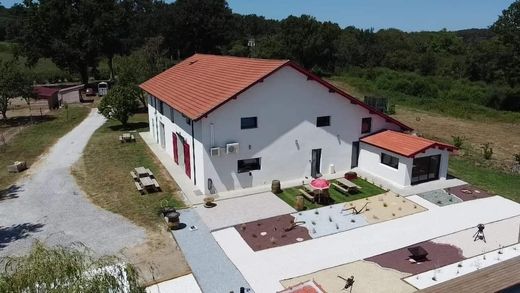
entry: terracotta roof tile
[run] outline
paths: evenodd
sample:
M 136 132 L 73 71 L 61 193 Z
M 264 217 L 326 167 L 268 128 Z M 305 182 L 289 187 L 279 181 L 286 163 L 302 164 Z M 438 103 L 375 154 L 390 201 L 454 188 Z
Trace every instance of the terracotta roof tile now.
M 419 153 L 428 149 L 436 147 L 450 151 L 457 149 L 453 146 L 413 135 L 390 130 L 380 132 L 362 138 L 361 141 L 368 144 L 408 157 L 412 157 Z
M 167 70 L 140 85 L 141 88 L 152 95 L 157 97 L 195 121 L 199 118 L 256 83 L 289 62 L 288 60 L 273 60 L 199 54 L 195 54 Z

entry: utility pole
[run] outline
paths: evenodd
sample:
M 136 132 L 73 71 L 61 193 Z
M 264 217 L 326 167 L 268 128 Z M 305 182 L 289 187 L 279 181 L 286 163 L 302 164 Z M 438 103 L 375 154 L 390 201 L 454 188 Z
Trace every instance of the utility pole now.
M 248 41 L 248 44 L 247 45 L 249 49 L 249 58 L 253 57 L 254 49 L 256 45 L 255 40 L 252 36 Z

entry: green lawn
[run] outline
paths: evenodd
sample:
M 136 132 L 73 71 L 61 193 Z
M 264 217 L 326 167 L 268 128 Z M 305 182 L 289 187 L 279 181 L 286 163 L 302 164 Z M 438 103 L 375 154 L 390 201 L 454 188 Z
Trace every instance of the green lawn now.
M 449 164 L 449 173 L 458 178 L 476 186 L 496 194 L 501 195 L 517 202 L 520 202 L 520 175 L 517 174 L 507 173 L 487 167 L 478 166 L 469 158 L 451 156 Z
M 24 173 L 8 173 L 5 167 L 15 161 L 26 161 L 29 166 L 35 162 L 39 156 L 45 152 L 50 147 L 60 138 L 82 121 L 86 117 L 91 108 L 80 106 L 69 106 L 67 115 L 67 109 L 61 109 L 39 118 L 34 118 L 35 124 L 28 126 L 0 148 L 0 191 L 15 183 L 15 181 Z M 7 123 L 12 122 L 14 118 L 10 118 Z M 5 128 L 5 122 L 0 121 Z
M 178 197 L 178 187 L 136 132 L 136 143 L 120 143 L 117 138 L 123 132 L 133 130 L 140 132 L 148 130 L 148 113 L 140 113 L 130 118 L 127 129 L 123 130 L 119 122 L 110 120 L 94 133 L 86 148 L 82 159 L 75 167 L 73 172 L 82 188 L 96 205 L 108 210 L 122 215 L 137 224 L 147 228 L 155 228 L 162 219 L 159 215 L 162 205 L 181 207 L 185 204 Z M 162 192 L 142 195 L 135 188 L 134 181 L 130 175 L 131 169 L 141 166 L 151 169 L 161 186 Z
M 340 192 L 333 188 L 329 188 L 329 195 L 332 200 L 330 204 L 332 204 L 351 201 L 372 196 L 380 194 L 386 192 L 385 190 L 378 187 L 360 178 L 352 180 L 350 180 L 362 188 L 360 190 L 358 193 L 348 195 L 348 196 Z M 277 195 L 291 207 L 295 207 L 296 197 L 299 193 L 298 189 L 303 189 L 302 185 L 297 187 L 285 188 L 282 193 Z M 305 199 L 304 204 L 306 209 L 312 209 L 324 206 L 323 205 L 311 202 Z M 336 182 L 333 179 L 332 182 Z

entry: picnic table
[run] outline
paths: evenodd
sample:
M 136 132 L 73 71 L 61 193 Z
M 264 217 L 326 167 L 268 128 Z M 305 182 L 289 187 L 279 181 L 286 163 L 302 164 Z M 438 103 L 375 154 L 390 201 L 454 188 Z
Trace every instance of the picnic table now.
M 129 133 L 123 133 L 120 137 L 119 135 L 119 140 L 121 143 L 130 142 L 135 142 L 135 136 L 133 134 Z
M 348 192 L 355 192 L 362 188 L 361 187 L 350 181 L 344 178 L 338 178 L 337 181 L 339 183 L 347 188 Z
M 154 192 L 160 190 L 160 186 L 157 181 L 154 177 L 152 172 L 148 169 L 143 167 L 138 167 L 131 171 L 130 173 L 134 180 L 134 183 L 138 191 L 142 193 L 145 191 L 150 192 L 150 191 Z

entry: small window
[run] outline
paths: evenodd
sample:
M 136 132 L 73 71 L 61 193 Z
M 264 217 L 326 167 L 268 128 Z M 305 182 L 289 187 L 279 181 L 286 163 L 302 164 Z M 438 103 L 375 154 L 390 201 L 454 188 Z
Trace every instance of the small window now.
M 250 129 L 257 128 L 257 117 L 244 117 L 246 118 L 241 118 L 241 129 Z
M 396 157 L 383 153 L 381 155 L 381 163 L 389 166 L 393 168 L 398 169 L 399 159 Z
M 322 117 L 317 117 L 316 125 L 317 127 L 321 127 L 330 126 L 330 116 L 320 116 Z
M 185 115 L 183 114 L 181 115 L 185 118 L 186 124 L 191 125 L 191 119 Z
M 371 131 L 371 126 L 372 118 L 370 117 L 366 118 L 363 118 L 362 121 L 361 133 L 370 133 Z
M 163 102 L 159 100 L 159 109 L 158 109 L 160 114 L 163 114 L 164 112 L 164 104 Z
M 175 111 L 171 106 L 170 109 L 170 121 L 173 122 L 174 122 L 174 115 Z
M 238 160 L 238 173 L 243 173 L 248 172 L 254 170 L 260 170 L 261 168 L 260 162 L 260 158 L 252 158 L 254 159 L 250 159 Z

